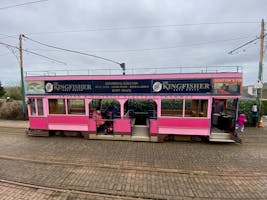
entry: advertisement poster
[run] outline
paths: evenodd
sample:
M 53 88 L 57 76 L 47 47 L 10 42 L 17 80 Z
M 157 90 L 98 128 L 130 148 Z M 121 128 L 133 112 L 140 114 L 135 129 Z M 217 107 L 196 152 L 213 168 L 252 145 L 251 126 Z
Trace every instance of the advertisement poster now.
M 216 79 L 213 79 L 213 94 L 225 94 L 223 95 L 232 94 L 238 94 L 242 93 L 242 79 L 240 78 L 220 78 Z
M 75 80 L 41 81 L 28 81 L 27 83 L 26 90 L 27 94 L 95 94 L 93 93 L 100 94 L 151 94 L 155 95 L 166 94 L 168 93 L 177 95 L 182 94 L 204 94 L 225 95 L 240 94 L 242 89 L 242 78 L 218 78 L 216 79 L 180 79 L 160 80 L 162 79 L 154 80 L 147 79 L 141 80 Z
M 45 91 L 46 93 L 55 94 L 64 94 L 68 93 L 73 94 L 81 94 L 92 93 L 92 81 L 88 80 L 62 80 L 58 81 L 45 81 Z
M 45 94 L 44 85 L 44 81 L 30 81 L 26 82 L 26 94 Z
M 211 79 L 191 79 L 189 80 L 185 79 L 183 80 L 153 80 L 153 86 L 152 86 L 154 95 L 155 94 L 158 93 L 176 93 L 180 94 L 187 93 L 200 93 L 204 94 L 211 93 L 212 90 Z

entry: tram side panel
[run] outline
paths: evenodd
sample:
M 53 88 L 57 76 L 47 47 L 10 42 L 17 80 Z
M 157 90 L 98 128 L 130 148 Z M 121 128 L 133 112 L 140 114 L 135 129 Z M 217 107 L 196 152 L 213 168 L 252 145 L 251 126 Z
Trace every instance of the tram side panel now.
M 205 136 L 209 136 L 210 132 L 210 119 L 208 118 L 203 119 L 199 118 L 192 118 L 188 119 L 182 118 L 160 118 L 159 121 L 159 128 L 158 133 L 161 134 L 165 134 L 184 135 L 192 135 Z

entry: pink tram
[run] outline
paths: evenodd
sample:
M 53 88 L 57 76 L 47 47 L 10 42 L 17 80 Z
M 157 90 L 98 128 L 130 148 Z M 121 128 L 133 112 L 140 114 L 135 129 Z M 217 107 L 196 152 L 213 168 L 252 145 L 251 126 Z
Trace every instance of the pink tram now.
M 159 142 L 167 138 L 201 138 L 217 142 L 234 142 L 236 138 L 235 127 L 237 115 L 238 101 L 242 91 L 242 72 L 237 71 L 233 72 L 214 72 L 161 74 L 117 75 L 50 75 L 34 76 L 26 75 L 25 79 L 29 120 L 29 126 L 28 135 L 37 136 L 64 135 L 70 136 L 79 135 L 89 139 L 99 139 L 145 141 Z

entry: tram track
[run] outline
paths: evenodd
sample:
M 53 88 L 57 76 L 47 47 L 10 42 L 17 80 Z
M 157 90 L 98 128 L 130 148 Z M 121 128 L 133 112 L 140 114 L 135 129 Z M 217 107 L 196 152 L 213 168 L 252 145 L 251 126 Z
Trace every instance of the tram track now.
M 224 169 L 222 172 L 222 170 L 210 169 L 206 168 L 202 170 L 190 170 L 170 168 L 149 167 L 143 166 L 140 167 L 135 165 L 116 165 L 101 163 L 82 163 L 84 164 L 71 162 L 53 161 L 41 160 L 24 158 L 20 157 L 6 156 L 0 155 L 0 160 L 21 161 L 35 164 L 56 165 L 66 166 L 81 167 L 99 168 L 103 169 L 124 170 L 139 171 L 153 173 L 173 173 L 177 174 L 186 175 L 199 176 L 197 175 L 206 176 L 216 176 L 220 177 L 221 176 L 225 177 L 229 176 L 234 177 L 234 176 L 241 177 L 253 177 L 257 176 L 261 177 L 263 176 L 267 176 L 267 171 L 265 172 L 259 172 L 254 169 L 253 171 L 249 170 L 228 170 Z
M 116 199 L 130 200 L 139 199 L 151 199 L 149 198 L 141 197 L 137 196 L 119 195 L 115 195 L 107 193 L 99 193 L 91 191 L 86 191 L 70 189 L 65 189 L 53 187 L 43 186 L 26 183 L 8 180 L 4 179 L 0 179 L 0 183 L 3 183 L 11 185 L 20 186 L 26 188 L 40 189 L 48 191 L 57 192 L 65 194 L 66 199 L 72 199 L 71 195 L 81 195 L 90 196 L 90 198 L 96 197 L 94 198 Z
M 267 170 L 263 168 L 253 168 L 249 161 L 237 160 L 242 165 L 229 165 L 229 167 L 221 166 L 214 163 L 190 167 L 189 162 L 184 163 L 179 162 L 175 165 L 160 164 L 138 160 L 129 151 L 130 160 L 119 158 L 114 162 L 110 159 L 107 161 L 88 154 L 82 154 L 82 158 L 74 157 L 87 149 L 87 144 L 91 144 L 95 149 L 97 145 L 103 144 L 106 145 L 118 145 L 118 143 L 97 141 L 96 143 L 91 141 L 75 140 L 75 138 L 64 138 L 57 137 L 53 138 L 27 137 L 25 134 L 25 128 L 6 128 L 0 129 L 0 136 L 3 140 L 2 144 L 9 144 L 6 149 L 2 145 L 0 153 L 0 187 L 7 187 L 29 190 L 40 194 L 44 189 L 53 199 L 53 195 L 57 195 L 62 199 L 75 199 L 82 197 L 81 199 L 117 199 L 176 199 L 177 196 L 187 198 L 216 198 L 219 191 L 223 194 L 228 193 L 229 197 L 244 198 L 251 199 L 255 197 L 259 199 L 265 199 L 264 191 L 267 178 Z M 233 150 L 246 148 L 254 150 L 252 146 L 266 145 L 266 142 L 261 143 L 262 140 L 258 140 L 258 136 L 252 135 L 244 135 L 248 143 L 243 144 L 243 146 L 216 144 L 198 144 L 202 147 L 209 147 L 208 150 L 212 150 L 218 147 L 223 152 L 222 148 L 230 147 Z M 74 151 L 69 157 L 61 151 L 52 151 L 56 148 L 60 148 L 73 143 L 69 141 L 74 141 L 75 146 L 69 149 L 74 150 L 79 145 L 83 145 Z M 167 148 L 174 146 L 157 144 L 154 148 Z M 251 188 L 252 194 L 246 193 L 246 188 Z M 89 151 L 92 153 L 96 152 L 99 156 L 103 155 L 97 151 Z M 184 148 L 188 148 L 190 144 L 183 144 Z M 218 155 L 223 159 L 222 155 L 219 151 Z M 44 145 L 43 148 L 39 149 L 39 145 Z M 205 195 L 198 191 L 206 192 Z M 232 159 L 238 159 L 237 155 Z M 260 166 L 266 166 L 263 162 Z M 139 145 L 144 143 L 134 143 Z M 264 140 L 267 138 L 264 134 Z M 258 156 L 264 156 L 263 153 Z M 218 184 L 223 187 L 217 187 Z M 15 142 L 19 142 L 17 146 Z M 22 147 L 21 151 L 18 147 Z M 237 188 L 236 192 L 233 188 Z
M 257 193 L 264 190 L 264 184 L 266 177 L 262 175 L 258 176 L 253 176 L 247 177 L 237 176 L 225 177 L 211 176 L 203 174 L 176 174 L 173 172 L 170 174 L 163 172 L 142 172 L 135 170 L 129 170 L 126 172 L 122 169 L 113 170 L 107 169 L 88 169 L 88 167 L 68 166 L 44 166 L 30 167 L 29 171 L 19 172 L 17 166 L 22 170 L 28 168 L 27 164 L 21 162 L 17 165 L 16 170 L 13 169 L 11 173 L 18 173 L 10 176 L 3 174 L 0 177 L 0 188 L 2 183 L 34 189 L 38 192 L 38 190 L 44 190 L 51 191 L 65 197 L 59 199 L 75 199 L 79 197 L 79 195 L 87 196 L 93 199 L 156 199 L 176 199 L 178 192 L 182 198 L 189 198 L 204 197 L 198 191 L 208 187 L 210 192 L 207 197 L 214 197 L 212 192 L 217 192 L 219 190 L 224 193 L 227 192 L 233 192 L 232 187 L 242 187 L 242 192 L 244 186 L 252 181 L 252 191 L 258 181 L 261 186 L 257 189 Z M 173 184 L 173 190 L 169 191 L 169 193 L 164 190 L 156 192 L 158 190 L 149 189 L 150 192 L 144 190 L 145 187 L 151 188 L 156 186 L 151 181 L 160 183 L 161 187 L 168 188 L 169 184 Z M 217 188 L 215 183 L 222 183 L 226 185 L 228 189 Z M 121 184 L 125 186 L 122 190 L 118 185 Z M 258 199 L 263 199 L 264 194 L 262 194 Z M 127 181 L 120 183 L 125 177 Z M 60 168 L 62 168 L 64 169 L 58 174 Z M 10 168 L 15 163 L 10 163 Z M 43 170 L 48 170 L 44 175 Z M 245 185 L 239 185 L 242 181 Z M 3 166 L 8 166 L 5 162 Z M 32 173 L 27 176 L 27 172 Z M 121 177 L 123 179 L 117 179 L 117 177 Z M 38 168 L 38 172 L 34 171 Z M 102 172 L 105 176 L 101 176 Z M 101 181 L 97 181 L 100 177 Z M 97 184 L 93 184 L 96 180 Z M 141 187 L 141 191 L 137 190 Z M 183 192 L 181 189 L 178 188 L 183 188 Z M 166 180 L 168 184 L 165 183 Z

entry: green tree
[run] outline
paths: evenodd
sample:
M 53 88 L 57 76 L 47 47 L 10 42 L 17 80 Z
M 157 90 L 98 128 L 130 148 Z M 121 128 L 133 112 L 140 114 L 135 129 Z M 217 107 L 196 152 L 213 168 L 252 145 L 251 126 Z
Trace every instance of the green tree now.
M 2 85 L 0 81 L 0 97 L 1 97 L 6 93 L 4 87 L 3 89 Z

